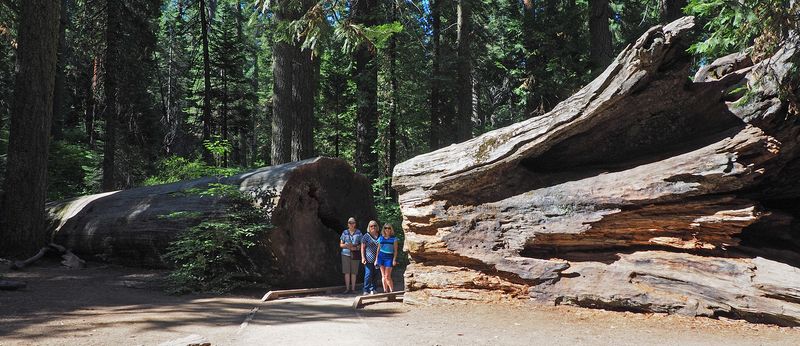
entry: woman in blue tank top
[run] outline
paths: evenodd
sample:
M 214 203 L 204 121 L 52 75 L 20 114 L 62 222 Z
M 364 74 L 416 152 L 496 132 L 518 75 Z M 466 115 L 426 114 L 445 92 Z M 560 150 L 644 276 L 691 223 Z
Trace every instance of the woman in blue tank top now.
M 393 282 L 391 274 L 392 274 L 393 267 L 397 265 L 398 241 L 394 236 L 394 231 L 392 225 L 387 223 L 384 226 L 382 230 L 381 235 L 378 240 L 380 244 L 380 246 L 377 258 L 375 262 L 375 266 L 380 266 L 381 273 L 384 292 L 393 292 Z

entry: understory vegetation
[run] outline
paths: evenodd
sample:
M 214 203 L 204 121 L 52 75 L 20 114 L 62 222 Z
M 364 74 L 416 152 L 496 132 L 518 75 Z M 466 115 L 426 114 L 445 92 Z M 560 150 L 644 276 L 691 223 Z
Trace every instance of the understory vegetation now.
M 264 255 L 269 249 L 265 241 L 267 234 L 273 227 L 271 223 L 271 214 L 274 206 L 270 203 L 276 192 L 265 189 L 242 192 L 237 186 L 221 184 L 211 184 L 207 190 L 191 190 L 186 192 L 210 198 L 220 199 L 227 207 L 215 218 L 206 220 L 181 232 L 176 240 L 172 242 L 165 257 L 176 267 L 169 276 L 169 291 L 173 293 L 203 292 L 224 293 L 236 288 L 257 284 L 261 287 L 269 286 L 280 274 L 271 260 L 274 256 Z M 177 212 L 166 217 L 199 217 L 190 213 Z M 254 252 L 262 252 L 257 256 L 253 256 Z

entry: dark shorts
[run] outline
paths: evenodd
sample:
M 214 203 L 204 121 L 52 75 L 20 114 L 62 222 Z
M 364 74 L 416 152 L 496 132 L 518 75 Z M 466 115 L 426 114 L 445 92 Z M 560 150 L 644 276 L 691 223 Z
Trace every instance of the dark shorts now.
M 394 266 L 393 265 L 393 254 L 381 252 L 379 252 L 378 257 L 378 261 L 377 261 L 379 266 L 390 267 Z

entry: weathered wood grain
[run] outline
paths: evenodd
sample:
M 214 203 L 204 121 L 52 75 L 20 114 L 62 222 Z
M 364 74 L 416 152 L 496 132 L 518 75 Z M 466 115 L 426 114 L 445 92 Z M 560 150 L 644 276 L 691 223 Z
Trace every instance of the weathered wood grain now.
M 800 324 L 796 285 L 800 263 L 800 122 L 785 94 L 798 81 L 794 63 L 800 58 L 794 41 L 787 42 L 770 58 L 755 64 L 743 54 L 723 58 L 698 71 L 695 81 L 689 80 L 690 57 L 685 54 L 694 20 L 688 16 L 665 26 L 654 27 L 622 52 L 603 74 L 548 113 L 403 162 L 394 169 L 393 184 L 398 192 L 407 237 L 406 246 L 414 263 L 407 272 L 407 290 L 411 299 L 482 299 L 488 296 L 520 296 L 506 293 L 530 286 L 529 296 L 544 301 L 640 311 L 661 311 L 713 316 L 723 315 L 784 324 Z M 782 267 L 788 276 L 783 282 L 771 273 Z

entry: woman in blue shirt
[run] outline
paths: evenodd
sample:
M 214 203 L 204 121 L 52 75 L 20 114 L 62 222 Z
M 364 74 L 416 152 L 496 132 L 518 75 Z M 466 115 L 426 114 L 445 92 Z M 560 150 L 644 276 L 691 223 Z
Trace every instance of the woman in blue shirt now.
M 394 236 L 394 231 L 392 225 L 387 223 L 384 226 L 382 230 L 381 235 L 378 239 L 380 245 L 378 255 L 374 265 L 380 267 L 384 292 L 393 292 L 393 281 L 391 276 L 393 267 L 397 265 L 398 241 Z
M 340 243 L 342 263 L 342 270 L 346 287 L 344 293 L 354 292 L 356 284 L 356 276 L 359 271 L 360 258 L 353 258 L 360 254 L 360 243 L 362 236 L 361 231 L 356 228 L 356 221 L 352 216 L 348 221 L 348 228 L 343 231 L 340 237 Z

